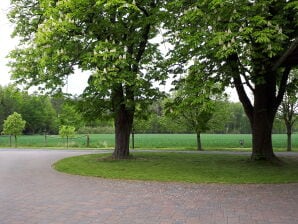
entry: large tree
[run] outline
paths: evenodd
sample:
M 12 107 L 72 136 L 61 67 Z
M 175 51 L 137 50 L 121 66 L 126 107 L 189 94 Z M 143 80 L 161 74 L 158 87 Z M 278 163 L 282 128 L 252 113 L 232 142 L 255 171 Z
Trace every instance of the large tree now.
M 193 61 L 204 64 L 214 71 L 205 74 L 211 78 L 215 77 L 227 85 L 231 85 L 236 88 L 239 98 L 249 119 L 252 131 L 253 139 L 252 160 L 262 159 L 271 160 L 275 158 L 273 151 L 271 135 L 274 118 L 278 108 L 283 98 L 289 74 L 293 66 L 297 65 L 297 60 L 291 60 L 293 55 L 297 53 L 298 31 L 297 27 L 298 1 L 290 0 L 226 0 L 192 1 L 176 0 L 169 5 L 169 10 L 173 12 L 174 23 L 168 22 L 168 29 L 172 29 L 171 42 L 175 47 L 172 53 L 172 58 L 183 63 Z M 176 65 L 174 68 L 180 67 Z
M 14 35 L 20 39 L 20 46 L 10 54 L 13 78 L 20 82 L 26 83 L 30 85 L 43 85 L 44 88 L 58 90 L 63 86 L 68 75 L 73 73 L 76 68 L 86 71 L 91 71 L 92 75 L 89 80 L 89 85 L 84 94 L 84 98 L 91 104 L 84 110 L 99 117 L 99 113 L 108 111 L 114 117 L 115 129 L 115 145 L 114 158 L 119 159 L 129 157 L 129 137 L 132 127 L 134 115 L 136 108 L 149 98 L 153 98 L 157 92 L 152 86 L 153 81 L 161 79 L 153 65 L 160 60 L 158 46 L 148 41 L 157 34 L 164 1 L 154 0 L 35 0 L 11 0 L 12 6 L 9 16 L 15 27 Z

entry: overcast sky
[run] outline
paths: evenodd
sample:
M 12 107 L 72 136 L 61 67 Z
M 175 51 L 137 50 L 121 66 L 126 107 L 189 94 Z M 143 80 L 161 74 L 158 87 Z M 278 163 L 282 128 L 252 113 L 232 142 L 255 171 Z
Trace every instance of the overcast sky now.
M 8 13 L 10 5 L 10 0 L 0 0 L 0 57 L 0 85 L 4 86 L 11 82 L 10 77 L 9 71 L 10 69 L 7 65 L 8 61 L 9 61 L 6 57 L 13 48 L 17 45 L 17 41 L 11 38 L 11 34 L 13 30 L 13 26 L 8 20 L 6 14 Z M 78 94 L 82 93 L 86 85 L 89 75 L 85 73 L 79 73 L 78 73 L 69 77 L 68 82 L 68 87 L 65 87 L 64 91 L 69 93 Z
M 1 31 L 0 38 L 0 75 L 1 79 L 0 84 L 2 85 L 6 85 L 9 83 L 10 79 L 9 73 L 9 69 L 6 65 L 8 61 L 5 57 L 6 57 L 10 50 L 14 47 L 15 43 L 10 37 L 10 35 L 12 31 L 12 27 L 9 23 L 6 17 L 6 14 L 8 10 L 9 6 L 9 0 L 0 0 L 0 27 Z

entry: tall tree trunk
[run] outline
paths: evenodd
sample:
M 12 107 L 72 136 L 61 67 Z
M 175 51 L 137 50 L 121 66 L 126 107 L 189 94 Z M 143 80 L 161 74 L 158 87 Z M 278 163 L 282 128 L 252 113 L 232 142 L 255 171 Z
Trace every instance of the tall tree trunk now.
M 273 152 L 272 139 L 272 130 L 274 118 L 278 107 L 280 104 L 283 94 L 283 89 L 280 90 L 278 95 L 276 98 L 276 83 L 275 74 L 267 73 L 265 74 L 260 71 L 260 76 L 261 81 L 254 86 L 249 87 L 252 88 L 254 100 L 254 104 L 252 104 L 244 88 L 243 83 L 240 76 L 240 72 L 239 68 L 237 64 L 237 56 L 234 55 L 228 59 L 233 70 L 237 72 L 234 77 L 234 82 L 239 98 L 239 99 L 243 106 L 246 114 L 249 119 L 252 131 L 252 151 L 251 160 L 273 160 L 276 158 Z M 282 81 L 283 85 L 286 84 Z
M 129 156 L 129 152 L 130 134 L 132 130 L 133 119 L 134 115 L 134 106 L 128 107 L 125 103 L 123 92 L 123 87 L 119 85 L 119 86 L 114 89 L 113 96 L 114 117 L 115 131 L 115 148 L 113 154 L 113 158 L 116 159 L 127 159 Z
M 252 125 L 252 141 L 253 145 L 251 159 L 254 160 L 271 160 L 275 158 L 275 156 L 273 152 L 272 139 L 272 130 L 273 122 L 272 115 L 268 114 L 267 110 L 259 110 L 258 112 L 258 108 L 254 108 L 257 110 L 254 114 L 254 121 Z
M 253 60 L 254 67 L 253 69 L 255 85 L 252 85 L 246 74 L 246 71 L 239 59 L 237 54 L 229 55 L 227 62 L 229 63 L 231 70 L 234 74 L 233 80 L 239 97 L 239 99 L 243 106 L 246 114 L 250 122 L 252 131 L 252 146 L 253 144 L 251 160 L 274 160 L 276 158 L 273 152 L 272 139 L 272 130 L 274 118 L 278 108 L 282 101 L 286 89 L 288 77 L 291 70 L 291 66 L 285 66 L 283 73 L 279 73 L 277 70 L 281 63 L 278 65 L 272 67 L 271 63 L 265 60 L 263 62 L 258 60 Z M 244 87 L 244 84 L 252 90 L 254 98 L 254 104 L 253 106 L 248 96 Z M 245 82 L 242 81 L 241 74 L 245 81 Z M 277 78 L 279 75 L 279 83 Z M 255 49 L 258 49 L 257 44 Z
M 201 135 L 200 134 L 202 133 L 198 132 L 196 133 L 197 143 L 197 150 L 199 151 L 203 151 L 201 141 Z
M 277 108 L 275 106 L 275 89 L 274 91 L 275 86 L 268 79 L 264 84 L 260 84 L 255 86 L 254 97 L 254 104 L 253 117 L 251 125 L 252 129 L 252 143 L 253 147 L 252 152 L 252 157 L 251 155 L 252 160 L 273 160 L 275 157 L 273 150 L 272 141 L 272 130 L 274 119 L 276 112 Z
M 115 149 L 113 155 L 114 159 L 125 159 L 129 157 L 129 151 L 130 135 L 132 128 L 133 119 L 133 115 L 131 115 L 129 111 L 125 110 L 124 104 L 120 110 L 117 114 L 115 118 Z

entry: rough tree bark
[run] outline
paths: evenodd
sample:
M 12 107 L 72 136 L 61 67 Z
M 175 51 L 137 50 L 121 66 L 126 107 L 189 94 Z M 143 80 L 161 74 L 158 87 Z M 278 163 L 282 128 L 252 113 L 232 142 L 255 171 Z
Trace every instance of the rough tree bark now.
M 123 92 L 123 88 L 122 85 L 118 85 L 113 91 L 112 97 L 114 112 L 115 135 L 115 148 L 113 154 L 113 158 L 116 159 L 127 159 L 129 156 L 129 152 L 130 134 L 132 130 L 133 121 L 134 115 L 134 107 L 133 102 L 130 108 L 125 104 L 125 100 Z
M 254 108 L 252 112 L 253 114 L 253 119 L 251 120 L 252 134 L 252 145 L 253 145 L 251 158 L 254 160 L 271 160 L 275 158 L 273 151 L 272 140 L 272 129 L 275 115 L 276 111 L 273 101 L 274 101 L 272 94 L 269 90 L 273 87 L 267 81 L 267 83 L 260 85 L 255 86 L 254 99 Z
M 129 151 L 130 135 L 132 128 L 133 119 L 133 115 L 128 111 L 126 110 L 124 105 L 122 105 L 115 118 L 115 149 L 113 155 L 114 159 L 125 159 L 129 157 Z

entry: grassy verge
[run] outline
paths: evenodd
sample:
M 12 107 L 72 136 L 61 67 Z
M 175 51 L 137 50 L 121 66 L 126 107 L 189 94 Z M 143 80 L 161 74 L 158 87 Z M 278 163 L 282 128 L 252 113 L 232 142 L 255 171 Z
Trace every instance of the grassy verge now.
M 133 159 L 121 161 L 111 160 L 108 154 L 78 156 L 64 159 L 54 164 L 55 169 L 59 171 L 71 174 L 91 176 L 106 178 L 139 180 L 162 181 L 200 183 L 289 183 L 298 182 L 298 159 L 289 157 L 282 158 L 283 164 L 274 164 L 262 161 L 258 162 L 251 162 L 248 156 L 236 155 L 214 155 L 198 154 L 176 153 L 134 153 Z

